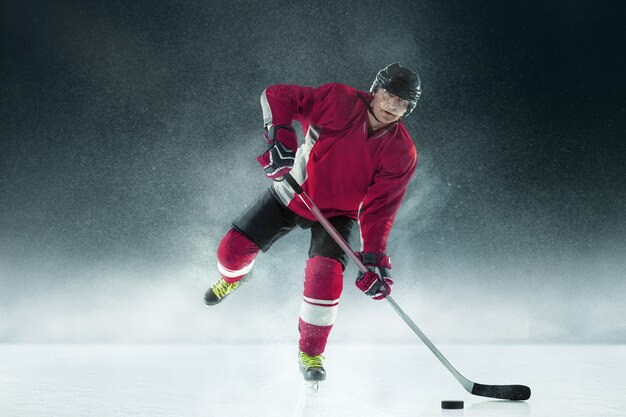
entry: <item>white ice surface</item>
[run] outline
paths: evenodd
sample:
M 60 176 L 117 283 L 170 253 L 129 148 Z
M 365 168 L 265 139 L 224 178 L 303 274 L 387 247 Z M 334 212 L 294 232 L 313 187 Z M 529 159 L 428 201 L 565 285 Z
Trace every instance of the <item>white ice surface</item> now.
M 330 344 L 325 354 L 328 377 L 316 394 L 304 387 L 296 363 L 296 346 L 284 345 L 0 345 L 0 417 L 57 417 L 105 416 L 144 417 L 174 416 L 181 417 L 341 416 L 378 417 L 453 416 L 552 416 L 626 416 L 626 346 L 586 345 L 555 346 L 467 345 L 439 346 L 440 350 L 459 371 L 471 380 L 485 384 L 525 384 L 532 388 L 532 396 L 527 402 L 511 402 L 478 397 L 468 394 L 423 344 L 407 345 L 362 345 Z M 465 401 L 465 410 L 442 410 L 439 403 L 445 399 Z

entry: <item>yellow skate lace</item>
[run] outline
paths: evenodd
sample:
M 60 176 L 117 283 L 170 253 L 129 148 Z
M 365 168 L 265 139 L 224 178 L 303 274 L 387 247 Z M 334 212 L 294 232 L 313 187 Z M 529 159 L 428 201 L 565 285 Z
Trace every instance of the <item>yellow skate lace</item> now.
M 218 282 L 212 286 L 212 290 L 219 300 L 224 297 L 236 289 L 240 285 L 239 281 L 232 283 L 226 283 L 221 277 Z
M 321 355 L 311 356 L 303 352 L 300 352 L 299 357 L 299 361 L 301 365 L 307 369 L 316 368 L 323 368 L 322 361 L 325 357 Z

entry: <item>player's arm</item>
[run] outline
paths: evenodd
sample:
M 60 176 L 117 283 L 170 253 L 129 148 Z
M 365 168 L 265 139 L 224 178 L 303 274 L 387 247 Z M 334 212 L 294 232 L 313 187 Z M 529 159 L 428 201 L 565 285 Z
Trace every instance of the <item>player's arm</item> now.
M 278 84 L 269 87 L 263 91 L 260 101 L 263 113 L 265 136 L 268 146 L 267 150 L 257 159 L 265 171 L 267 176 L 273 179 L 279 179 L 292 169 L 298 145 L 296 133 L 292 126 L 293 120 L 297 120 L 306 125 L 331 126 L 335 120 L 337 103 L 346 94 L 342 94 L 342 86 L 335 84 L 326 84 L 316 88 L 285 84 Z
M 381 167 L 375 176 L 368 190 L 361 209 L 359 218 L 363 240 L 363 251 L 358 253 L 364 264 L 370 268 L 370 272 L 364 274 L 359 272 L 356 283 L 357 287 L 374 299 L 381 299 L 390 293 L 393 282 L 390 278 L 391 263 L 386 251 L 387 239 L 398 210 L 406 192 L 407 186 L 414 173 L 417 162 L 417 156 L 414 146 L 404 152 L 394 153 L 391 159 L 383 162 Z

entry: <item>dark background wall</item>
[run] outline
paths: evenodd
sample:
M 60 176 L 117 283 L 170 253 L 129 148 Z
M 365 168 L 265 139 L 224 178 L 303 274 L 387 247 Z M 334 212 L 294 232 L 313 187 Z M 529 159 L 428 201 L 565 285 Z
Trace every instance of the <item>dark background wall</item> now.
M 254 159 L 262 150 L 262 119 L 258 99 L 264 87 L 278 82 L 312 85 L 339 81 L 367 91 L 378 69 L 397 61 L 420 71 L 424 93 L 414 113 L 405 120 L 419 151 L 420 163 L 390 238 L 398 301 L 439 340 L 456 341 L 626 343 L 623 306 L 626 299 L 626 213 L 625 155 L 626 109 L 624 4 L 617 2 L 568 1 L 516 2 L 432 2 L 236 1 L 226 2 L 188 1 L 63 1 L 55 2 L 3 1 L 0 5 L 0 341 L 221 341 L 293 339 L 308 238 L 307 232 L 293 233 L 258 260 L 254 284 L 217 310 L 205 311 L 201 300 L 205 288 L 216 279 L 215 250 L 230 221 L 268 185 Z M 333 337 L 339 340 L 412 340 L 398 318 L 384 316 L 390 328 L 379 337 L 358 326 L 364 315 L 389 314 L 384 304 L 371 305 L 350 284 L 356 271 L 347 271 L 342 312 Z M 239 325 L 219 333 L 211 329 L 228 319 Z

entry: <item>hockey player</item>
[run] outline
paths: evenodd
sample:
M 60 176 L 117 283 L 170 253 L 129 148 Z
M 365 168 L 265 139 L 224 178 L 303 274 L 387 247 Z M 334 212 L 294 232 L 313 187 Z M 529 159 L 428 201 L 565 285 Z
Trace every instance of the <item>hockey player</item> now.
M 386 252 L 387 238 L 396 214 L 417 163 L 416 149 L 401 119 L 412 112 L 421 93 L 421 84 L 418 74 L 396 62 L 379 71 L 368 94 L 345 85 L 333 83 L 314 88 L 280 84 L 269 87 L 262 93 L 261 100 L 268 150 L 257 158 L 268 177 L 276 181 L 258 199 L 256 203 L 236 219 L 220 243 L 217 254 L 220 279 L 205 293 L 205 303 L 210 306 L 219 303 L 242 284 L 252 269 L 257 253 L 269 251 L 273 243 L 297 227 L 311 230 L 311 243 L 304 273 L 304 295 L 299 318 L 299 365 L 306 381 L 322 381 L 326 375 L 322 360 L 326 342 L 337 315 L 347 257 L 281 177 L 289 172 L 347 242 L 358 240 L 360 230 L 364 247 L 357 254 L 371 272 L 357 276 L 356 287 L 377 301 L 391 292 L 390 259 Z M 292 125 L 293 120 L 300 122 L 305 136 L 305 142 L 298 147 L 296 134 Z

